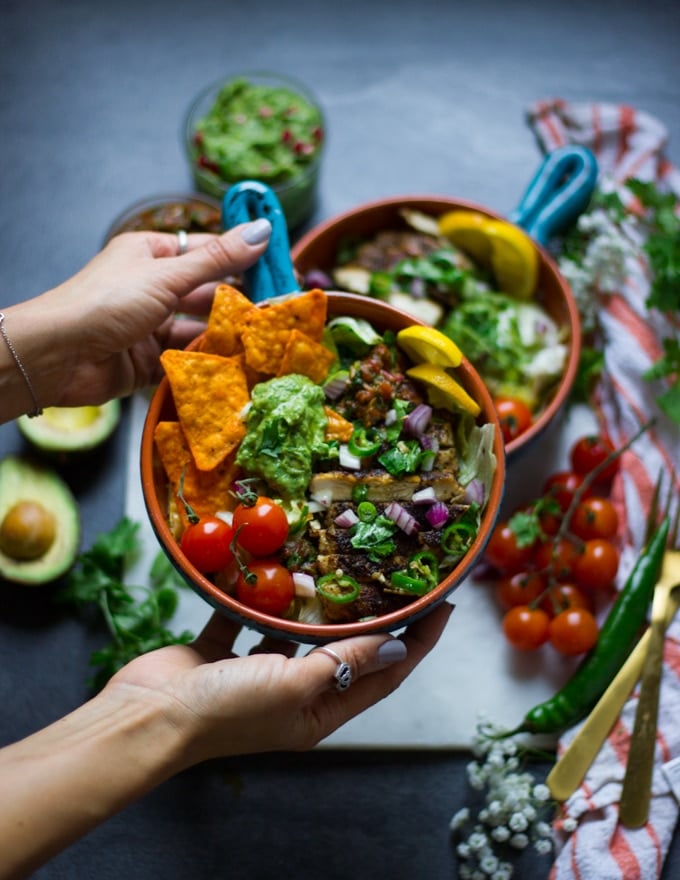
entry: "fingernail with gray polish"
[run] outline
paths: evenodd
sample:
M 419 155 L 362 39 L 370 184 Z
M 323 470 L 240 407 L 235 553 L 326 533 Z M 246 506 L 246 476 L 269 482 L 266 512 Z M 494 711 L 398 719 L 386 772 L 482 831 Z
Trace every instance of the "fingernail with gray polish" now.
M 270 237 L 272 229 L 270 221 L 265 218 L 259 218 L 251 222 L 243 228 L 241 235 L 244 241 L 250 245 L 256 245 L 264 242 Z
M 403 660 L 407 655 L 407 649 L 405 643 L 398 639 L 394 639 L 383 643 L 378 649 L 377 656 L 381 663 L 389 664 Z

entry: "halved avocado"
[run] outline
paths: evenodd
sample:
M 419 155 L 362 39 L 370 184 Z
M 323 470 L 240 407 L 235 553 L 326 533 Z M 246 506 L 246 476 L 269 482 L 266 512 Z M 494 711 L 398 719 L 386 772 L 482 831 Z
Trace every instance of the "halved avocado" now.
M 18 456 L 8 456 L 0 461 L 0 578 L 24 585 L 39 585 L 51 582 L 66 573 L 73 565 L 79 549 L 81 530 L 77 503 L 69 487 L 55 471 Z
M 22 416 L 17 419 L 17 424 L 21 432 L 32 445 L 41 451 L 54 453 L 87 451 L 99 445 L 110 436 L 118 424 L 120 417 L 121 405 L 119 400 L 115 399 L 98 406 L 66 407 L 46 407 L 42 415 L 34 418 Z

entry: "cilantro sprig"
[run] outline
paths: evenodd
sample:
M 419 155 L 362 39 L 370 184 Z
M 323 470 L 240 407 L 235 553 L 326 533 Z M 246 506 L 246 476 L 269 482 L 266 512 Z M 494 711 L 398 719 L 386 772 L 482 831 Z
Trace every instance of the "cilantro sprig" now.
M 178 587 L 183 583 L 164 554 L 160 551 L 152 563 L 147 587 L 125 584 L 126 568 L 142 547 L 138 533 L 141 525 L 124 516 L 111 530 L 98 536 L 91 548 L 79 555 L 65 585 L 56 596 L 57 602 L 82 610 L 93 607 L 98 609 L 111 637 L 111 643 L 92 653 L 89 664 L 97 668 L 90 684 L 98 690 L 120 669 L 134 658 L 151 650 L 173 644 L 186 644 L 194 638 L 188 630 L 176 635 L 165 627 L 175 613 L 179 599 Z

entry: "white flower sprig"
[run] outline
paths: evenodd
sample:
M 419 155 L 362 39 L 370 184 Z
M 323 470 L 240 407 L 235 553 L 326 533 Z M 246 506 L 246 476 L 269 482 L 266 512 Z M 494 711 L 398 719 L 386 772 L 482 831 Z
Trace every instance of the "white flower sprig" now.
M 484 805 L 475 817 L 468 806 L 460 810 L 451 818 L 450 830 L 459 841 L 456 850 L 459 860 L 459 877 L 463 880 L 508 880 L 513 876 L 514 868 L 511 858 L 532 844 L 538 854 L 550 855 L 553 851 L 553 845 L 551 821 L 555 806 L 547 786 L 537 782 L 532 773 L 522 769 L 523 761 L 532 750 L 523 744 L 518 736 L 499 738 L 502 732 L 489 724 L 480 722 L 472 747 L 475 760 L 467 764 L 468 783 L 475 791 L 484 792 Z

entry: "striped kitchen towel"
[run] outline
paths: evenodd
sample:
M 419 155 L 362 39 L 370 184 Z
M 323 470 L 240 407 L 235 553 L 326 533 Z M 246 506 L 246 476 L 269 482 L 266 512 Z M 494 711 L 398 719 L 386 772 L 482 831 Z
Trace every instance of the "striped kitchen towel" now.
M 622 549 L 619 583 L 624 580 L 642 546 L 647 513 L 659 473 L 663 475 L 665 492 L 673 492 L 673 511 L 680 499 L 680 429 L 656 406 L 656 398 L 663 389 L 663 380 L 652 384 L 641 376 L 662 354 L 662 340 L 678 316 L 649 311 L 645 304 L 650 288 L 649 266 L 641 246 L 626 259 L 626 280 L 619 290 L 602 297 L 598 311 L 604 334 L 604 372 L 593 403 L 601 429 L 616 446 L 622 446 L 651 418 L 655 423 L 621 456 L 621 469 L 611 492 L 620 513 Z M 678 816 L 678 805 L 663 767 L 680 753 L 680 623 L 677 619 L 669 630 L 666 641 L 652 801 L 649 821 L 642 829 L 630 830 L 618 825 L 618 806 L 638 692 L 633 693 L 582 785 L 566 803 L 555 826 L 558 851 L 550 880 L 649 880 L 659 876 Z M 663 124 L 648 113 L 628 106 L 598 103 L 571 103 L 559 98 L 537 102 L 528 111 L 528 121 L 546 152 L 566 143 L 577 143 L 589 147 L 599 160 L 601 188 L 615 188 L 630 178 L 655 182 L 660 189 L 680 195 L 680 171 L 663 155 L 668 133 Z M 576 733 L 576 728 L 564 734 L 558 749 L 563 750 Z M 627 201 L 630 211 L 636 211 L 634 200 Z

